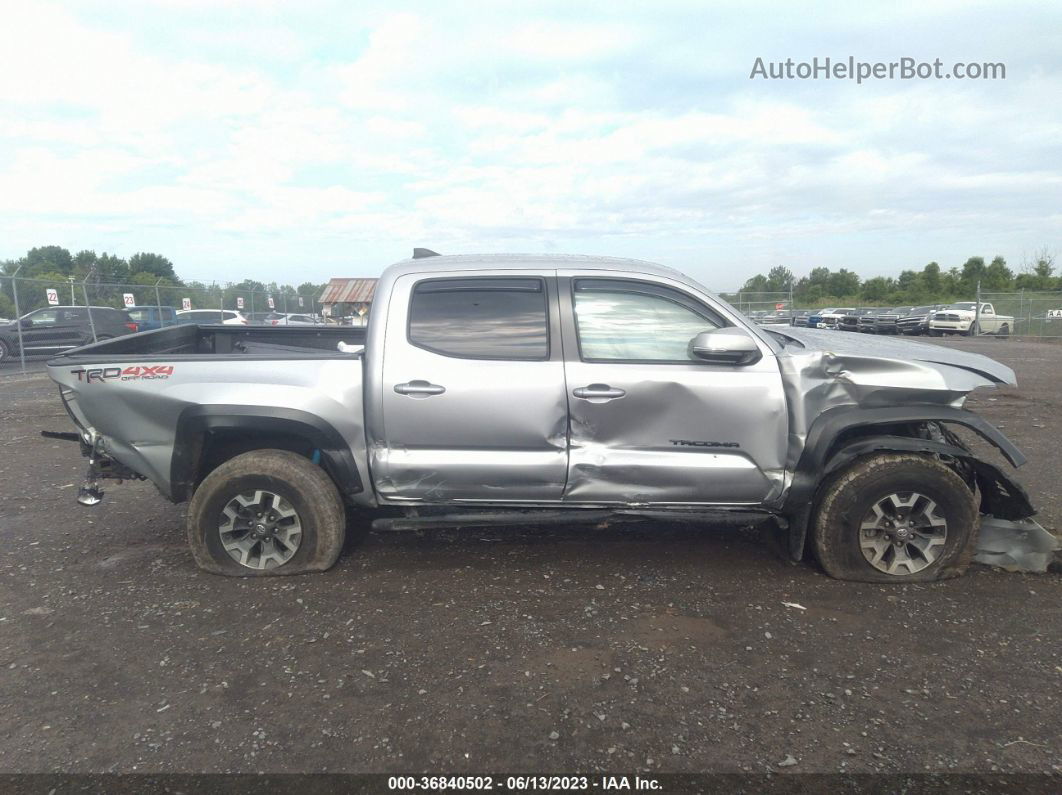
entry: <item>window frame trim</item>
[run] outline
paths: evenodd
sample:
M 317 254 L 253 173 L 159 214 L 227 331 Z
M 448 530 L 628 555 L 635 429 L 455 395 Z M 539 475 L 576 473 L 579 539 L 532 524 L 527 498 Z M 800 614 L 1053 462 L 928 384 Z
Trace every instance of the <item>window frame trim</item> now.
M 577 308 L 577 285 L 582 282 L 612 282 L 632 285 L 635 289 L 612 289 L 586 290 L 582 292 L 616 292 L 645 295 L 667 301 L 691 311 L 717 324 L 716 329 L 734 326 L 723 316 L 692 296 L 674 287 L 647 280 L 618 277 L 588 276 L 571 276 L 569 285 L 572 314 L 572 322 L 579 360 L 586 363 L 601 364 L 646 365 L 703 365 L 707 362 L 690 358 L 681 360 L 667 359 L 629 359 L 595 358 L 587 357 L 584 353 Z M 687 300 L 678 300 L 667 293 L 674 293 Z
M 428 277 L 414 281 L 409 290 L 409 296 L 406 309 L 405 336 L 408 345 L 447 358 L 476 361 L 533 362 L 551 361 L 553 354 L 551 300 L 547 277 L 535 274 L 521 274 L 521 275 Z M 464 355 L 447 352 L 414 341 L 412 337 L 413 303 L 417 295 L 417 290 L 422 284 L 451 282 L 500 281 L 538 281 L 542 290 L 534 291 L 543 297 L 546 340 L 545 355 L 534 357 L 512 357 Z M 518 290 L 496 289 L 495 292 L 522 292 Z

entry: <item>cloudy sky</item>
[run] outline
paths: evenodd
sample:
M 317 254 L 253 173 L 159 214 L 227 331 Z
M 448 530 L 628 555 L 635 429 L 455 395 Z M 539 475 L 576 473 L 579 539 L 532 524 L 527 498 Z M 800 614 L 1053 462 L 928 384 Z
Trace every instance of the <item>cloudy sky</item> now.
M 936 259 L 947 268 L 973 255 L 1004 255 L 1015 268 L 1044 245 L 1062 255 L 1062 3 L 913 2 L 821 5 L 684 2 L 315 2 L 108 2 L 8 3 L 0 36 L 0 259 L 20 256 L 31 246 L 51 243 L 125 255 L 146 249 L 168 255 L 183 277 L 223 281 L 250 277 L 291 282 L 373 274 L 421 244 L 442 252 L 529 251 L 634 256 L 673 265 L 722 290 L 778 263 L 801 274 L 818 265 L 851 268 L 864 275 L 889 274 Z M 754 62 L 817 57 L 871 61 L 1003 62 L 1006 80 L 750 80 Z

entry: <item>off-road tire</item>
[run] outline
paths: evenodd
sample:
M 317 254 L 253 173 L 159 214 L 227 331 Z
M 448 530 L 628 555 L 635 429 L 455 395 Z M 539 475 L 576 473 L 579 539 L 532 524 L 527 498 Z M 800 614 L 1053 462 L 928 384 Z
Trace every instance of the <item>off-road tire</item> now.
M 1010 333 L 1010 329 L 1009 324 L 1004 323 L 997 332 L 995 336 L 1002 338 L 1009 337 Z
M 230 576 L 267 576 L 290 575 L 326 570 L 334 564 L 343 548 L 345 529 L 345 510 L 336 487 L 324 470 L 304 457 L 288 451 L 263 449 L 241 454 L 220 465 L 205 478 L 194 493 L 187 513 L 187 535 L 193 557 L 200 568 L 212 573 Z M 297 513 L 302 529 L 301 541 L 295 554 L 283 564 L 267 569 L 252 569 L 237 562 L 223 549 L 219 529 L 219 518 L 226 505 L 239 494 L 256 489 L 264 489 L 279 495 L 289 502 Z
M 967 483 L 952 469 L 931 456 L 909 453 L 891 453 L 864 457 L 830 477 L 820 489 L 812 521 L 813 545 L 818 561 L 827 574 L 837 579 L 867 582 L 900 584 L 935 581 L 959 576 L 965 572 L 975 551 L 979 527 L 979 514 L 974 495 Z M 935 501 L 938 512 L 947 522 L 947 534 L 943 548 L 932 563 L 917 573 L 891 574 L 878 570 L 865 557 L 860 547 L 860 524 L 875 503 L 891 493 L 917 492 Z

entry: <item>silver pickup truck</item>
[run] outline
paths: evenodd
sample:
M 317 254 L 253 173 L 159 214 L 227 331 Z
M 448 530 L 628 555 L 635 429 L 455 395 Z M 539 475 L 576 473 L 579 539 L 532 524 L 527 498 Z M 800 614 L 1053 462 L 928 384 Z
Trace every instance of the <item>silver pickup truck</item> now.
M 91 464 L 78 501 L 99 503 L 101 479 L 147 478 L 173 502 L 189 501 L 186 530 L 195 559 L 205 570 L 229 575 L 273 575 L 327 569 L 338 559 L 349 516 L 374 511 L 376 528 L 684 521 L 717 524 L 771 522 L 794 561 L 812 549 L 825 572 L 839 578 L 878 582 L 929 581 L 962 573 L 975 549 L 980 519 L 1021 520 L 1036 513 L 1023 489 L 998 467 L 969 450 L 955 430 L 962 427 L 992 444 L 1015 467 L 1025 458 L 997 429 L 961 407 L 966 395 L 978 387 L 1016 383 L 1012 370 L 982 356 L 927 344 L 780 326 L 758 327 L 690 278 L 668 268 L 634 260 L 561 256 L 433 256 L 400 261 L 381 275 L 368 327 L 253 327 L 180 325 L 83 347 L 50 360 L 47 368 L 78 431 L 46 434 L 78 441 Z

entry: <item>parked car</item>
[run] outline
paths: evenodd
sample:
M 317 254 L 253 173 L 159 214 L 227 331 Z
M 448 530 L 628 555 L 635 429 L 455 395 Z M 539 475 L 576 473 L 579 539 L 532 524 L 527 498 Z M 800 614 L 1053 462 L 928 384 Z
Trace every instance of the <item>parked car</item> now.
M 140 331 L 154 330 L 166 326 L 178 324 L 177 311 L 174 307 L 166 306 L 145 305 L 129 307 L 126 310 L 130 316 L 137 324 Z
M 755 321 L 760 325 L 766 325 L 770 326 L 777 325 L 792 325 L 792 313 L 788 310 L 778 310 L 771 312 L 766 312 Z
M 837 322 L 837 329 L 845 331 L 857 332 L 861 330 L 860 325 L 864 318 L 871 317 L 875 314 L 877 310 L 869 308 L 850 310 L 840 317 Z
M 236 325 L 248 325 L 248 320 L 241 312 L 234 310 L 221 310 L 201 309 L 199 310 L 181 310 L 176 313 L 178 324 L 213 324 Z
M 27 313 L 18 321 L 11 321 L 0 327 L 0 363 L 19 354 L 19 328 L 21 324 L 21 339 L 26 356 L 54 354 L 91 343 L 95 340 L 106 340 L 131 334 L 138 330 L 137 325 L 125 311 L 108 307 L 62 306 L 50 306 Z
M 807 327 L 809 324 L 809 319 L 812 313 L 811 310 L 794 310 L 792 317 L 792 325 L 795 327 Z
M 854 308 L 825 308 L 811 315 L 808 320 L 808 328 L 836 329 L 841 318 L 846 314 L 854 311 Z
M 897 320 L 897 332 L 904 335 L 921 335 L 927 333 L 929 320 L 932 314 L 944 306 L 939 304 L 914 307 L 905 315 Z
M 875 325 L 874 332 L 880 334 L 898 334 L 898 329 L 897 325 L 900 318 L 905 316 L 915 307 L 905 306 L 892 309 L 880 309 L 875 319 Z
M 1014 317 L 996 313 L 992 304 L 983 302 L 980 305 L 980 312 L 977 311 L 978 305 L 976 301 L 954 303 L 932 314 L 928 322 L 928 332 L 930 336 L 957 334 L 968 336 L 980 334 L 990 334 L 1008 337 L 1014 325 Z
M 374 513 L 376 529 L 681 520 L 714 524 L 774 521 L 795 561 L 810 544 L 826 572 L 838 578 L 897 583 L 935 580 L 961 574 L 973 552 L 980 513 L 1015 530 L 1035 525 L 1027 493 L 991 462 L 983 460 L 949 429 L 955 423 L 990 441 L 1015 467 L 1025 460 L 1003 434 L 960 404 L 977 387 L 1016 383 L 1012 370 L 979 354 L 896 340 L 862 338 L 784 326 L 758 327 L 724 301 L 673 269 L 630 260 L 589 257 L 489 255 L 420 258 L 396 263 L 382 274 L 369 327 L 255 327 L 179 325 L 70 352 L 48 362 L 90 467 L 78 501 L 99 503 L 101 478 L 147 478 L 175 503 L 188 500 L 187 531 L 194 558 L 207 571 L 231 575 L 286 574 L 330 568 L 343 548 L 347 506 Z
M 305 314 L 292 314 L 274 313 L 265 320 L 268 325 L 300 325 L 304 326 L 309 325 L 318 325 L 312 316 Z
M 271 310 L 269 311 L 249 313 L 245 315 L 250 325 L 271 325 L 270 319 L 278 313 Z

